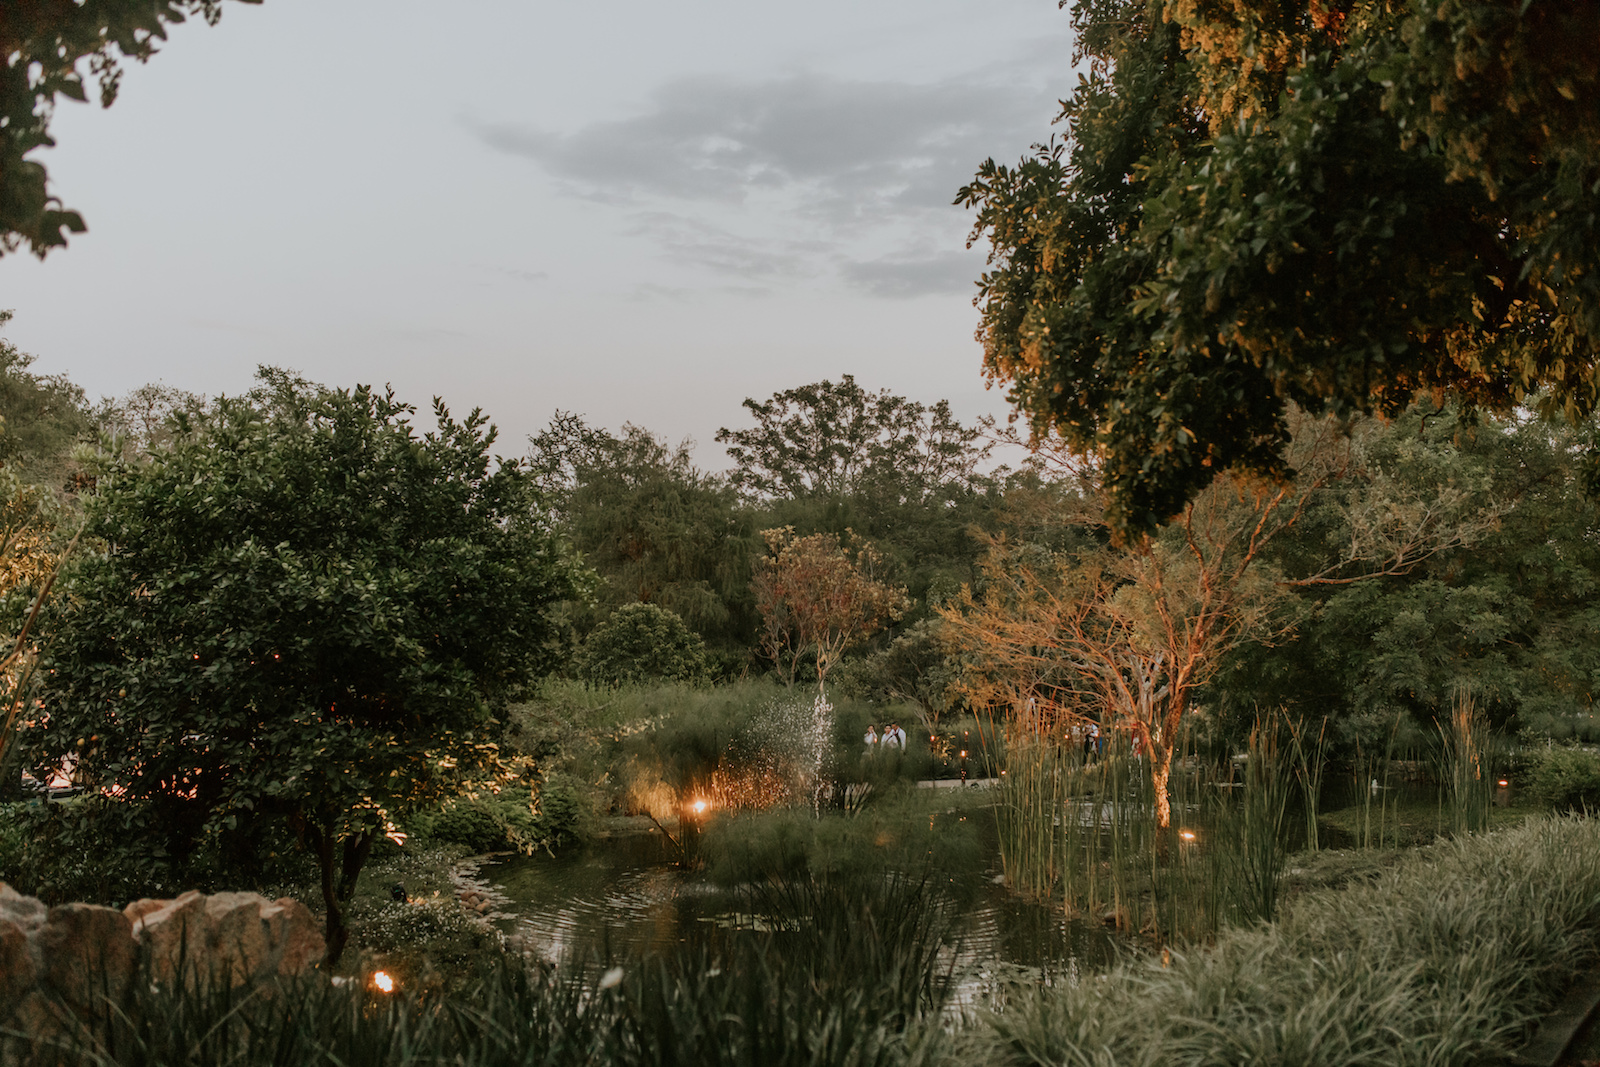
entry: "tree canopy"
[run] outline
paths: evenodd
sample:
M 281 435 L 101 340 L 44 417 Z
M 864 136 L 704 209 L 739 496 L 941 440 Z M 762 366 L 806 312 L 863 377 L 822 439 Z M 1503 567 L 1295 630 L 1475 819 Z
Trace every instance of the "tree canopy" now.
M 221 16 L 221 0 L 15 0 L 0 6 L 0 256 L 26 245 L 39 258 L 68 242 L 64 231 L 81 234 L 86 228 L 83 218 L 50 193 L 46 167 L 26 156 L 38 149 L 55 145 L 49 126 L 58 96 L 86 102 L 90 78 L 97 82 L 102 105 L 109 107 L 118 95 L 124 60 L 148 61 L 170 26 L 197 14 L 213 25 Z
M 1420 390 L 1451 390 L 1469 403 L 1503 410 L 1532 398 L 1575 415 L 1592 410 L 1600 393 L 1600 67 L 1592 59 L 1600 31 L 1600 5 L 1549 0 L 1411 0 L 1402 4 L 1185 0 L 1075 0 L 1070 11 L 1086 71 L 1059 116 L 1067 131 L 1012 168 L 987 161 L 957 200 L 978 209 L 974 240 L 987 236 L 992 256 L 978 295 L 987 374 L 1008 385 L 1038 436 L 1052 431 L 1103 462 L 1113 527 L 1122 535 L 1159 526 L 1229 466 L 1283 477 L 1289 411 L 1398 414 Z
M 490 461 L 494 432 L 478 411 L 457 422 L 436 402 L 436 429 L 418 436 L 409 423 L 410 408 L 372 389 L 325 390 L 270 372 L 265 387 L 248 399 L 225 399 L 179 422 L 177 438 L 142 461 L 115 459 L 87 507 L 86 534 L 103 548 L 84 553 L 65 578 L 54 612 L 43 718 L 22 736 L 40 770 L 74 754 L 83 784 L 117 795 L 144 831 L 166 834 L 179 849 L 203 832 L 228 831 L 260 816 L 284 816 L 320 864 L 332 957 L 345 938 L 341 912 L 373 842 L 389 828 L 390 815 L 439 793 L 451 768 L 487 759 L 494 711 L 522 683 L 549 666 L 550 605 L 580 595 L 584 579 L 536 510 L 531 481 L 521 463 Z

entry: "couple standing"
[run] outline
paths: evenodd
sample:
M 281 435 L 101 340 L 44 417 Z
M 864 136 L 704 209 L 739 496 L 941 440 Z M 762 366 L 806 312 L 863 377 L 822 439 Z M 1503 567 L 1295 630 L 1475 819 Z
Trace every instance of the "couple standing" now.
M 906 734 L 897 724 L 892 722 L 884 732 L 880 740 L 875 724 L 870 724 L 864 739 L 868 755 L 878 752 L 880 744 L 884 750 L 892 749 L 904 751 L 906 743 Z

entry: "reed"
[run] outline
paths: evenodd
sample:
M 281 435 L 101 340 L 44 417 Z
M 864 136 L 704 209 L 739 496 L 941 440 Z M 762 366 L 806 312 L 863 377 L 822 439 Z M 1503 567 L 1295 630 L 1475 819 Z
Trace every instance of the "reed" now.
M 1302 896 L 1279 922 L 1225 931 L 1210 948 L 1124 962 L 1096 981 L 1018 992 L 1005 1009 L 951 1043 L 942 1062 L 1113 1067 L 1118 1064 L 1200 1065 L 1250 1063 L 1426 1065 L 1507 1062 L 1526 1038 L 1531 1022 L 1596 960 L 1600 917 L 1600 825 L 1591 820 L 1551 818 L 1498 834 L 1456 838 L 1410 855 L 1378 878 Z
M 1314 740 L 1310 738 L 1308 725 L 1301 719 L 1289 719 L 1288 724 L 1293 745 L 1295 778 L 1299 787 L 1303 803 L 1306 835 L 1305 848 L 1313 853 L 1320 849 L 1319 819 L 1321 794 L 1326 763 L 1327 718 L 1320 721 Z
M 1480 833 L 1487 830 L 1493 795 L 1492 775 L 1486 763 L 1489 755 L 1489 731 L 1485 715 L 1466 687 L 1462 685 L 1454 691 L 1449 724 L 1440 726 L 1443 743 L 1446 783 L 1454 832 L 1458 835 Z

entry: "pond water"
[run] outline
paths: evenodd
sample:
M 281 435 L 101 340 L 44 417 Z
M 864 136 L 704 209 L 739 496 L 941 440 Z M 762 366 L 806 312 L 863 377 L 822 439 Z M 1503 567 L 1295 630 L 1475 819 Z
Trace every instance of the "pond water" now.
M 733 891 L 674 865 L 671 847 L 658 832 L 617 834 L 553 856 L 517 857 L 483 865 L 477 875 L 498 898 L 495 923 L 537 957 L 551 962 L 659 952 L 695 942 L 709 927 L 749 926 L 748 903 Z M 954 1002 L 970 1003 L 1003 978 L 1070 974 L 1104 969 L 1118 954 L 1118 938 L 1097 922 L 1067 919 L 1062 909 L 1019 899 L 996 881 L 999 871 L 998 852 L 991 846 L 987 867 L 939 875 L 952 899 L 960 900 L 958 940 L 941 961 L 955 974 Z

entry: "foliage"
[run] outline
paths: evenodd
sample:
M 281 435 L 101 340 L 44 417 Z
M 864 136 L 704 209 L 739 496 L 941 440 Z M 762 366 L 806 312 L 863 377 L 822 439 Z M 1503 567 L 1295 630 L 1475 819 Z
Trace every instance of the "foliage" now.
M 64 375 L 38 375 L 29 369 L 36 358 L 0 337 L 0 461 L 0 465 L 13 472 L 22 483 L 42 485 L 55 494 L 67 489 L 72 474 L 71 455 L 74 446 L 93 430 L 83 390 Z M 13 312 L 0 310 L 0 329 L 11 320 Z
M 938 1019 L 950 992 L 949 975 L 939 962 L 950 925 L 950 906 L 929 879 L 875 877 L 867 879 L 818 879 L 771 887 L 750 895 L 750 909 L 766 918 L 767 932 L 745 930 L 664 956 L 568 962 L 553 972 L 522 969 L 485 945 L 478 953 L 501 963 L 473 988 L 445 994 L 409 982 L 388 996 L 356 983 L 334 985 L 321 975 L 276 986 L 239 987 L 156 984 L 139 975 L 121 1000 L 103 1004 L 68 1035 L 0 1036 L 0 1062 L 56 1067 L 89 1062 L 111 1067 L 203 1061 L 238 1065 L 341 1064 L 351 1067 L 409 1067 L 445 1063 L 471 1067 L 516 1063 L 666 1067 L 672 1064 L 785 1067 L 887 1067 L 908 1062 L 937 1034 L 922 1024 Z M 395 920 L 418 925 L 435 909 L 425 905 Z
M 1106 530 L 1061 551 L 995 537 L 983 565 L 983 581 L 940 609 L 952 639 L 966 656 L 962 686 L 974 706 L 998 709 L 1014 729 L 1048 734 L 1088 716 L 1136 736 L 1151 761 L 1159 826 L 1169 826 L 1168 778 L 1181 727 L 1192 703 L 1233 651 L 1252 642 L 1269 642 L 1293 627 L 1286 590 L 1299 587 L 1344 586 L 1407 573 L 1441 552 L 1473 543 L 1491 529 L 1497 509 L 1484 496 L 1481 478 L 1429 485 L 1393 477 L 1372 441 L 1386 439 L 1383 429 L 1371 421 L 1346 433 L 1327 419 L 1298 419 L 1291 452 L 1302 473 L 1294 483 L 1262 483 L 1231 473 L 1220 476 L 1159 534 L 1117 547 Z M 1285 573 L 1269 550 L 1298 526 L 1312 508 L 1342 526 L 1338 550 Z M 1084 487 L 1085 526 L 1106 509 L 1092 482 Z M 1419 447 L 1425 467 L 1451 449 Z
M 1456 408 L 1414 407 L 1365 444 L 1362 467 L 1382 473 L 1395 487 L 1358 482 L 1311 505 L 1303 523 L 1275 546 L 1275 559 L 1289 574 L 1310 574 L 1367 534 L 1350 507 L 1370 496 L 1365 514 L 1380 514 L 1396 496 L 1444 504 L 1444 493 L 1467 491 L 1464 503 L 1491 505 L 1494 519 L 1470 544 L 1448 547 L 1403 574 L 1350 583 L 1296 587 L 1298 623 L 1292 638 L 1236 651 L 1204 699 L 1226 717 L 1248 721 L 1257 706 L 1286 706 L 1297 717 L 1346 721 L 1370 714 L 1387 727 L 1399 710 L 1428 730 L 1448 719 L 1451 695 L 1463 685 L 1472 691 L 1495 727 L 1513 726 L 1560 738 L 1590 727 L 1598 649 L 1593 591 L 1600 576 L 1600 548 L 1592 536 L 1600 511 L 1584 489 L 1579 453 L 1591 430 L 1556 419 L 1465 419 Z
M 1452 390 L 1468 401 L 1506 411 L 1536 396 L 1547 406 L 1586 413 L 1600 396 L 1594 361 L 1600 333 L 1598 80 L 1590 48 L 1600 29 L 1594 4 L 1468 0 L 1326 6 L 1320 3 L 1074 0 L 1070 10 L 1087 70 L 1060 112 L 1066 132 L 1012 168 L 987 161 L 957 200 L 979 210 L 973 240 L 988 237 L 992 267 L 980 281 L 981 336 L 990 380 L 1004 381 L 1038 437 L 1057 432 L 1077 451 L 1102 457 L 1112 528 L 1121 536 L 1154 529 L 1228 468 L 1288 476 L 1289 411 L 1399 414 L 1418 390 Z
M 575 839 L 584 804 L 571 782 L 558 779 L 541 783 L 538 788 L 507 786 L 490 790 L 478 790 L 447 800 L 433 812 L 419 813 L 406 821 L 406 827 L 427 842 L 461 846 L 475 854 L 512 850 L 529 853 L 537 849 L 554 849 Z
M 936 730 L 942 717 L 954 707 L 958 698 L 953 686 L 957 669 L 948 653 L 948 643 L 941 633 L 941 621 L 935 617 L 915 623 L 877 652 L 843 664 L 839 669 L 843 689 L 852 695 L 876 701 L 906 701 L 914 706 L 924 726 Z
M 419 437 L 406 419 L 411 409 L 369 389 L 325 390 L 270 372 L 254 399 L 220 400 L 171 446 L 142 463 L 113 460 L 88 511 L 88 531 L 106 546 L 75 566 L 55 614 L 46 715 L 23 736 L 37 766 L 48 767 L 73 752 L 84 785 L 117 791 L 173 855 L 201 837 L 264 817 L 285 816 L 322 865 L 331 957 L 342 945 L 341 902 L 348 900 L 369 850 L 399 809 L 442 795 L 453 768 L 492 760 L 491 715 L 511 691 L 548 664 L 549 607 L 581 592 L 581 576 L 539 519 L 521 466 L 506 462 L 490 470 L 491 430 L 477 411 L 458 423 L 436 402 L 437 429 Z
M 1001 1011 L 949 1047 L 948 1063 L 1047 1064 L 1378 1063 L 1400 1065 L 1495 1062 L 1510 1058 L 1534 1022 L 1595 959 L 1595 931 L 1600 920 L 1600 827 L 1588 820 L 1538 820 L 1516 830 L 1439 845 L 1345 889 L 1308 892 L 1277 923 L 1227 931 L 1215 944 L 1160 961 L 1133 958 L 1094 980 L 1018 992 Z
M 596 685 L 611 686 L 656 681 L 692 683 L 703 679 L 707 668 L 704 643 L 676 614 L 654 604 L 639 602 L 622 606 L 591 632 L 578 656 L 575 666 L 577 673 Z
M 62 231 L 85 232 L 85 224 L 78 212 L 65 209 L 49 191 L 45 166 L 26 157 L 37 148 L 55 146 L 49 129 L 57 98 L 88 99 L 84 65 L 98 82 L 101 105 L 108 108 L 118 94 L 122 60 L 147 61 L 156 51 L 156 42 L 165 40 L 168 27 L 198 13 L 213 25 L 221 15 L 221 0 L 88 0 L 79 3 L 27 2 L 8 4 L 0 14 L 0 116 L 0 256 L 25 244 L 39 257 L 68 242 Z
M 880 496 L 886 491 L 901 499 L 927 500 L 951 485 L 969 487 L 981 481 L 977 468 L 988 455 L 988 446 L 980 446 L 982 427 L 962 427 L 944 400 L 930 407 L 887 392 L 868 393 L 847 373 L 837 384 L 827 380 L 778 392 L 765 402 L 748 398 L 743 402 L 758 424 L 751 429 L 719 429 L 715 440 L 726 444 L 735 465 L 732 477 L 736 485 L 760 499 L 813 497 Z
M 844 542 L 829 533 L 797 537 L 791 527 L 762 531 L 770 554 L 760 562 L 752 583 L 762 620 L 761 649 L 792 687 L 803 656 L 814 665 L 819 688 L 825 688 L 827 674 L 844 652 L 868 638 L 887 622 L 900 617 L 909 605 L 903 590 L 897 590 L 873 576 L 882 558 L 873 546 L 848 534 Z
M 579 416 L 558 412 L 548 427 L 530 439 L 530 465 L 561 530 L 602 578 L 594 617 L 579 610 L 574 617 L 581 631 L 588 631 L 614 607 L 636 603 L 654 604 L 677 614 L 701 635 L 722 645 L 745 643 L 755 623 L 749 592 L 750 558 L 757 547 L 749 516 L 737 509 L 737 493 L 720 475 L 708 474 L 692 466 L 688 441 L 671 448 L 641 427 L 625 425 L 620 436 L 587 426 Z
M 1560 812 L 1571 811 L 1600 812 L 1600 754 L 1580 747 L 1568 746 L 1549 746 L 1532 749 L 1521 781 L 1529 796 L 1540 804 Z

